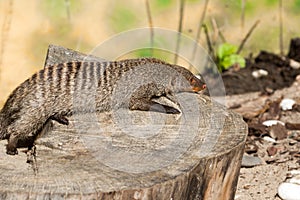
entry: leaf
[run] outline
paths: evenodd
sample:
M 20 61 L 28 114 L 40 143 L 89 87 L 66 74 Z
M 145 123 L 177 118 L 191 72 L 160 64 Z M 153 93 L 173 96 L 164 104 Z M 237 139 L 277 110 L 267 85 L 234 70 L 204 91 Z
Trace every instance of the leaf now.
M 221 62 L 222 67 L 225 69 L 227 69 L 233 65 L 237 63 L 239 64 L 241 68 L 244 68 L 246 63 L 245 64 L 245 59 L 241 56 L 236 54 L 232 54 L 230 55 L 225 57 Z
M 243 67 L 244 69 L 246 62 L 245 64 L 245 59 L 241 56 L 237 54 L 233 54 L 229 56 L 231 57 L 230 58 L 232 65 L 238 63 L 242 69 Z
M 220 45 L 217 50 L 217 55 L 218 67 L 220 71 L 230 68 L 231 66 L 235 64 L 239 64 L 241 68 L 245 67 L 246 63 L 244 58 L 236 53 L 237 49 L 237 47 L 231 44 L 225 43 L 224 43 Z
M 237 49 L 237 47 L 233 45 L 226 43 L 221 44 L 218 48 L 217 52 L 217 56 L 219 60 L 223 60 L 226 57 L 236 53 Z

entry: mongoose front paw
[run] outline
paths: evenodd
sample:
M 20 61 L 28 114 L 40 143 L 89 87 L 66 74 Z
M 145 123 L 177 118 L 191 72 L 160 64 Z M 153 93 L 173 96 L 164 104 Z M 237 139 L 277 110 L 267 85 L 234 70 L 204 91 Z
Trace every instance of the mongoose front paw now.
M 64 116 L 60 114 L 56 114 L 52 116 L 51 115 L 50 119 L 54 120 L 61 124 L 65 125 L 69 125 L 69 120 Z

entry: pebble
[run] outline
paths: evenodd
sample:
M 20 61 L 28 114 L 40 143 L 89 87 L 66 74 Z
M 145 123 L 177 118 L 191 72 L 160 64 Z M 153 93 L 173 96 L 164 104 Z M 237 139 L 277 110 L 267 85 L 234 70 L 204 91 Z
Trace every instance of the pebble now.
M 264 136 L 263 139 L 264 140 L 268 142 L 275 143 L 276 143 L 278 142 L 274 139 L 268 136 Z
M 263 76 L 267 76 L 268 75 L 268 71 L 261 69 L 257 70 L 256 70 L 252 72 L 252 76 L 255 78 L 259 78 Z
M 277 120 L 267 120 L 262 123 L 262 124 L 269 127 L 270 126 L 272 126 L 278 124 L 278 123 L 284 126 L 286 124 L 284 122 Z
M 267 152 L 270 157 L 276 155 L 278 150 L 276 147 L 272 146 L 271 146 L 267 148 Z
M 294 177 L 289 180 L 289 183 L 292 183 L 300 185 L 300 175 L 298 175 Z M 299 197 L 300 197 L 300 196 L 299 195 Z
M 284 100 L 283 98 L 280 104 L 281 109 L 285 111 L 288 110 L 292 110 L 293 106 L 296 102 L 292 99 L 285 98 Z
M 242 167 L 253 167 L 259 165 L 263 164 L 262 163 L 262 160 L 258 157 L 251 156 L 247 154 L 244 154 L 242 160 Z
M 300 63 L 292 59 L 290 59 L 290 64 L 289 62 L 290 66 L 291 67 L 294 69 L 299 69 L 300 67 Z
M 300 170 L 292 170 L 288 172 L 290 175 L 300 175 Z
M 298 184 L 283 182 L 285 183 L 281 183 L 278 188 L 278 194 L 281 199 L 286 200 L 300 200 L 300 185 Z

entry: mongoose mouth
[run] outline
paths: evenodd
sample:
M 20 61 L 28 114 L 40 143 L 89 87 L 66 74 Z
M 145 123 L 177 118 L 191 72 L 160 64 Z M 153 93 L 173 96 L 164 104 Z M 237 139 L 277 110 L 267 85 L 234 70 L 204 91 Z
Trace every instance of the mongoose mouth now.
M 198 92 L 202 91 L 202 90 L 206 89 L 206 84 L 203 84 L 202 87 L 194 86 L 192 87 L 192 91 L 197 93 Z

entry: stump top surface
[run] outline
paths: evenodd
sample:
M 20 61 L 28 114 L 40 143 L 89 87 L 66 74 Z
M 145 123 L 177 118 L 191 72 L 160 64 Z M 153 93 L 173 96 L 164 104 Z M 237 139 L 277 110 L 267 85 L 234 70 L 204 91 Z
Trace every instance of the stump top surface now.
M 240 116 L 224 109 L 210 101 L 208 97 L 191 94 L 182 94 L 187 100 L 192 98 L 198 101 L 199 111 L 194 113 L 194 106 L 187 107 L 184 114 L 177 120 L 177 115 L 149 112 L 121 110 L 108 113 L 78 115 L 73 117 L 70 125 L 66 126 L 54 122 L 53 128 L 36 141 L 37 153 L 36 166 L 38 170 L 34 171 L 31 165 L 26 163 L 26 154 L 20 151 L 19 155 L 13 156 L 6 155 L 4 146 L 7 141 L 1 141 L 0 157 L 1 161 L 0 166 L 1 174 L 0 189 L 7 191 L 11 191 L 23 189 L 35 192 L 45 191 L 71 193 L 79 190 L 86 193 L 97 191 L 103 191 L 107 192 L 131 188 L 148 187 L 174 178 L 190 170 L 199 164 L 201 160 L 222 155 L 240 145 L 245 141 L 247 131 L 246 126 Z

